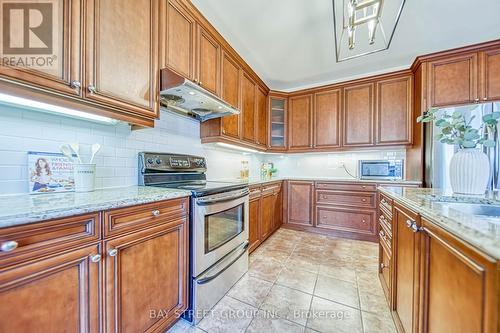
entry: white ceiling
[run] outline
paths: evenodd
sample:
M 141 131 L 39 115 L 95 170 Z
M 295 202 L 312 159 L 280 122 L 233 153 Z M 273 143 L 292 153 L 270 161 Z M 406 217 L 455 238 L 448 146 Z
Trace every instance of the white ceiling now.
M 287 91 L 341 81 L 348 79 L 409 67 L 416 56 L 452 48 L 500 38 L 500 0 L 407 0 L 389 50 L 338 63 L 335 59 L 332 0 L 191 0 L 194 4 L 266 83 L 271 89 Z

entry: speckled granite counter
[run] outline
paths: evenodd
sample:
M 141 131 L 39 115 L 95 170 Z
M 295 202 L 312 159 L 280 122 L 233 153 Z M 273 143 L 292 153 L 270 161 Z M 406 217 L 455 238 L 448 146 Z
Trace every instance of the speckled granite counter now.
M 500 218 L 495 218 L 469 214 L 456 209 L 456 205 L 452 205 L 456 202 L 495 205 L 500 205 L 500 193 L 496 192 L 490 192 L 482 196 L 468 196 L 454 195 L 450 192 L 437 189 L 411 188 L 398 187 L 379 187 L 380 191 L 439 226 L 451 233 L 460 239 L 470 244 L 496 259 L 500 259 Z
M 18 195 L 0 196 L 0 227 L 4 227 L 30 223 L 51 219 L 77 215 L 104 210 L 141 204 L 182 197 L 190 196 L 190 191 L 140 186 L 133 186 L 118 188 L 97 190 L 93 192 L 79 193 L 72 192 L 53 194 L 42 194 L 34 195 L 24 194 Z
M 414 185 L 418 186 L 421 185 L 421 182 L 415 181 L 408 181 L 404 180 L 400 181 L 376 180 L 362 180 L 355 178 L 349 178 L 327 177 L 277 177 L 269 180 L 263 180 L 259 178 L 252 178 L 244 181 L 240 179 L 219 179 L 219 181 L 226 181 L 231 182 L 237 181 L 246 183 L 250 186 L 263 184 L 271 182 L 287 180 L 291 180 L 316 181 L 321 181 L 344 182 L 351 182 L 374 183 L 383 184 L 384 186 L 389 185 L 402 185 L 400 184 L 409 185 Z

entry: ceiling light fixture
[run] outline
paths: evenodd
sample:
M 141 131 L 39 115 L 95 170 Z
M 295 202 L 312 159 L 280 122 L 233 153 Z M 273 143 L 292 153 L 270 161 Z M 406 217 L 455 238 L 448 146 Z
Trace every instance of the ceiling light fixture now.
M 405 2 L 405 0 L 332 0 L 333 7 L 336 57 L 338 62 L 366 55 L 384 50 L 389 48 L 391 42 Z
M 114 125 L 120 122 L 120 121 L 110 118 L 68 108 L 50 104 L 29 99 L 10 95 L 2 93 L 0 93 L 0 104 L 21 108 L 31 111 L 38 111 L 53 114 L 63 115 L 84 120 Z

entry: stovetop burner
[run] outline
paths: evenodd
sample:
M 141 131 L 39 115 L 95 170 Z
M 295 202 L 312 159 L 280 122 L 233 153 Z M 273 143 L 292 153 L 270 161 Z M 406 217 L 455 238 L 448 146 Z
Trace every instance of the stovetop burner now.
M 176 154 L 154 153 L 143 152 L 139 154 L 139 185 L 190 190 L 195 197 L 203 196 L 231 191 L 241 189 L 249 186 L 245 183 L 233 182 L 207 181 L 205 173 L 206 171 L 206 160 L 202 157 Z

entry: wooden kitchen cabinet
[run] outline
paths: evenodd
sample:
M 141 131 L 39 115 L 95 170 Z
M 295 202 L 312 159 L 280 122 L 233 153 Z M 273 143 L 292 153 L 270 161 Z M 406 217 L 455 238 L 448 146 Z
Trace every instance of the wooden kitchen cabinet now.
M 287 108 L 287 97 L 276 93 L 270 92 L 269 97 L 269 150 L 273 150 L 282 151 L 286 150 L 287 144 L 287 129 L 288 125 Z
M 419 216 L 413 212 L 397 204 L 394 204 L 394 211 L 393 234 L 394 240 L 393 244 L 394 248 L 393 252 L 394 278 L 392 286 L 392 307 L 394 320 L 399 332 L 410 333 L 418 333 L 419 280 L 420 246 L 420 233 L 416 232 L 411 226 L 415 224 L 418 229 L 421 225 Z
M 372 146 L 374 143 L 374 88 L 374 83 L 362 83 L 344 87 L 343 100 L 343 146 Z
M 413 79 L 412 75 L 405 75 L 405 76 L 378 81 L 376 88 L 377 93 L 376 104 L 376 145 L 404 145 L 412 143 L 413 104 Z
M 187 307 L 188 251 L 188 242 L 187 217 L 179 217 L 166 224 L 146 229 L 141 231 L 105 241 L 104 249 L 106 254 L 105 295 L 105 327 L 108 332 L 157 332 L 165 329 L 174 322 Z M 152 311 L 163 314 L 158 316 L 151 316 Z
M 312 213 L 313 209 L 313 198 L 314 182 L 306 181 L 288 181 L 287 197 L 288 217 L 287 223 L 290 225 L 307 226 L 313 226 L 313 217 Z
M 261 227 L 261 236 L 262 240 L 263 240 L 270 236 L 273 231 L 274 225 L 274 219 L 275 211 L 274 213 L 275 205 L 275 197 L 272 192 L 268 193 L 263 192 L 262 199 L 262 204 Z
M 336 148 L 340 147 L 341 119 L 342 109 L 342 100 L 341 89 L 334 89 L 329 91 L 314 93 L 314 148 Z
M 235 108 L 240 109 L 241 93 L 240 94 L 241 80 L 240 67 L 236 60 L 229 54 L 224 51 L 222 53 L 222 93 L 221 98 Z M 230 116 L 224 116 L 221 121 L 222 121 L 222 134 L 228 136 L 239 139 L 240 135 L 240 115 L 232 115 Z M 213 119 L 214 122 L 219 120 Z
M 479 53 L 480 65 L 480 72 L 481 78 L 480 83 L 482 88 L 481 97 L 482 101 L 496 101 L 500 100 L 500 47 L 495 47 Z
M 81 96 L 82 74 L 81 69 L 82 31 L 83 27 L 80 0 L 62 0 L 54 3 L 53 14 L 57 19 L 58 24 L 55 33 L 57 37 L 51 42 L 55 45 L 47 45 L 52 47 L 52 53 L 39 55 L 47 64 L 51 63 L 52 66 L 30 68 L 26 67 L 0 65 L 0 75 L 12 80 L 18 81 L 39 87 L 42 87 L 58 93 Z M 9 50 L 4 49 L 2 55 L 6 57 L 11 54 Z
M 197 76 L 194 81 L 210 92 L 220 97 L 221 51 L 221 47 L 214 37 L 213 37 L 202 27 L 198 24 L 197 43 Z
M 288 124 L 288 150 L 301 150 L 313 148 L 312 133 L 312 106 L 313 100 L 312 95 L 308 94 L 308 95 L 289 97 Z
M 55 255 L 36 260 L 25 261 L 12 266 L 0 266 L 0 323 L 0 332 L 99 332 L 99 305 L 100 301 L 99 288 L 101 270 L 101 260 L 99 246 L 94 244 L 81 248 L 69 248 Z
M 448 57 L 438 60 L 428 62 L 428 107 L 436 107 L 449 106 L 473 103 L 479 101 L 478 90 L 478 54 L 476 52 L 467 54 Z
M 275 199 L 274 204 L 274 208 L 273 227 L 273 231 L 274 231 L 280 228 L 283 223 L 283 193 L 281 183 L 279 189 L 275 190 L 274 195 Z
M 242 77 L 242 101 L 241 116 L 242 126 L 241 124 L 242 132 L 242 140 L 252 143 L 256 143 L 256 127 L 257 123 L 256 118 L 256 85 L 253 80 L 247 73 L 243 72 Z
M 256 142 L 257 144 L 267 149 L 268 127 L 268 119 L 267 114 L 268 116 L 267 103 L 267 94 L 265 90 L 257 85 L 256 88 L 256 105 L 257 111 L 256 109 L 257 124 L 256 131 L 257 129 Z
M 159 112 L 158 99 L 158 86 L 159 22 L 158 18 L 159 8 L 159 0 L 142 0 L 125 2 L 115 1 L 87 0 L 87 5 L 86 57 L 85 76 L 83 93 L 86 99 L 111 107 L 147 117 L 157 117 Z
M 176 0 L 168 0 L 166 9 L 165 38 L 166 38 L 165 45 L 163 64 L 184 77 L 193 80 L 195 79 L 195 50 L 196 22 L 194 18 L 184 6 Z
M 261 207 L 260 186 L 259 188 L 252 190 L 251 188 L 251 193 L 249 203 L 249 253 L 253 252 L 260 244 L 261 240 Z
M 464 244 L 430 222 L 422 218 L 423 232 L 423 260 L 421 282 L 423 290 L 422 318 L 423 318 L 422 332 L 436 333 L 441 332 L 462 332 L 466 333 L 483 332 L 497 332 L 498 328 L 495 324 L 498 319 L 498 291 L 495 287 L 496 268 L 493 260 L 482 255 Z

